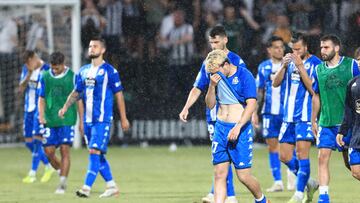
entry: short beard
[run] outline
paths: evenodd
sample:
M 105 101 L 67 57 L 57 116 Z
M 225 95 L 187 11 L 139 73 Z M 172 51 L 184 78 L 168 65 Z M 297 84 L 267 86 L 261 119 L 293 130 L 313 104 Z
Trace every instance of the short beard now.
M 101 54 L 90 54 L 89 57 L 91 59 L 95 59 L 101 56 L 99 55 Z
M 332 51 L 329 55 L 325 56 L 322 55 L 322 59 L 325 61 L 330 61 L 334 58 L 336 54 L 335 51 Z

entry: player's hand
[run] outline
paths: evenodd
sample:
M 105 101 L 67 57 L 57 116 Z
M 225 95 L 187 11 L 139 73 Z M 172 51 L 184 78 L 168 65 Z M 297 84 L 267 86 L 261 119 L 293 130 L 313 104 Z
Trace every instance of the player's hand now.
M 218 82 L 221 80 L 221 76 L 218 74 L 213 74 L 212 76 L 211 74 L 210 81 L 210 85 L 213 86 L 217 86 Z
M 316 122 L 312 122 L 312 125 L 311 126 L 314 137 L 317 138 L 318 136 L 318 126 Z
M 58 111 L 58 116 L 63 119 L 64 117 L 64 115 L 67 111 L 68 110 L 64 107 L 62 108 Z
M 236 125 L 229 131 L 228 136 L 228 140 L 231 141 L 235 141 L 237 140 L 240 133 L 240 131 L 241 127 L 238 125 Z
M 255 111 L 252 115 L 252 124 L 254 128 L 259 128 L 260 127 L 259 124 L 259 118 L 257 113 Z
M 341 134 L 337 134 L 336 139 L 337 144 L 342 147 L 346 144 L 345 143 L 343 140 L 343 135 Z
M 179 115 L 179 119 L 184 122 L 187 122 L 187 118 L 189 111 L 188 113 L 188 109 L 184 108 L 180 113 Z
M 302 59 L 297 55 L 295 54 L 291 54 L 291 59 L 294 63 L 296 67 L 300 67 L 298 66 L 303 65 Z
M 291 53 L 289 53 L 285 55 L 282 60 L 282 63 L 286 65 L 285 68 L 292 60 L 292 58 Z
M 129 123 L 128 119 L 121 119 L 121 126 L 123 131 L 128 131 L 130 127 L 130 123 Z

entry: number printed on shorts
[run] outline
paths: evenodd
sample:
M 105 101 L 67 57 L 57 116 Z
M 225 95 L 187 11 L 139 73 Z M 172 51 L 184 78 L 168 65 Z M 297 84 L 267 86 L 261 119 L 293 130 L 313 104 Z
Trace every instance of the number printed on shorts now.
M 215 153 L 218 145 L 218 142 L 214 142 L 213 140 L 212 145 L 212 153 Z

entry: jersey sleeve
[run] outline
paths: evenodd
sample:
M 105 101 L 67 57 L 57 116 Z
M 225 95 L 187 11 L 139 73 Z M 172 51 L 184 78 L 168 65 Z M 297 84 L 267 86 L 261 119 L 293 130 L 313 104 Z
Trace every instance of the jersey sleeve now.
M 114 94 L 118 92 L 123 90 L 124 89 L 121 82 L 120 77 L 117 70 L 113 68 L 110 70 L 109 77 L 109 81 L 110 87 L 112 91 Z
M 83 92 L 83 91 L 85 87 L 83 82 L 82 80 L 81 73 L 80 71 L 77 75 L 76 73 L 75 80 L 75 88 L 74 88 L 76 92 L 80 93 Z
M 352 126 L 355 119 L 354 111 L 352 103 L 353 103 L 352 95 L 351 92 L 351 88 L 356 79 L 353 79 L 348 83 L 346 91 L 345 104 L 344 115 L 342 123 L 339 129 L 339 133 L 345 136 L 346 136 L 348 131 Z
M 265 87 L 265 83 L 264 70 L 263 66 L 259 65 L 258 69 L 258 73 L 256 78 L 256 82 L 257 88 L 262 89 L 266 88 Z
M 258 98 L 256 96 L 256 84 L 255 80 L 253 76 L 247 69 L 243 69 L 243 73 L 244 73 L 242 77 L 243 88 L 242 90 L 245 101 L 248 99 L 254 98 L 254 99 Z
M 45 98 L 45 83 L 44 79 L 43 74 L 41 74 L 37 89 L 38 93 L 40 97 Z
M 353 77 L 355 77 L 359 75 L 360 73 L 359 67 L 357 62 L 355 62 L 357 61 L 353 59 L 352 62 L 352 69 Z
M 311 76 L 312 81 L 313 81 L 312 85 L 313 91 L 317 94 L 319 94 L 319 90 L 318 81 L 317 73 L 316 69 L 317 71 L 317 66 L 316 66 Z
M 203 63 L 194 83 L 193 86 L 201 90 L 201 91 L 205 91 L 208 86 L 210 82 L 210 80 L 206 72 L 205 68 L 205 64 Z

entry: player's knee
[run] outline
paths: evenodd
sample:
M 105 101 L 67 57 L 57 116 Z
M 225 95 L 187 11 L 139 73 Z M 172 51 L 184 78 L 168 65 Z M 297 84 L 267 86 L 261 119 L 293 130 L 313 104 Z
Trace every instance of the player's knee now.
M 222 170 L 219 169 L 217 170 L 215 170 L 215 177 L 214 178 L 218 180 L 224 179 L 225 180 L 227 176 L 227 174 L 225 170 L 221 169 Z
M 280 156 L 279 157 L 281 162 L 285 163 L 289 162 L 292 158 L 292 157 L 284 153 L 280 153 Z
M 245 183 L 246 183 L 250 175 L 249 173 L 242 172 L 238 172 L 238 175 L 237 173 L 240 182 Z
M 360 180 L 360 170 L 352 170 L 352 176 L 357 179 Z

